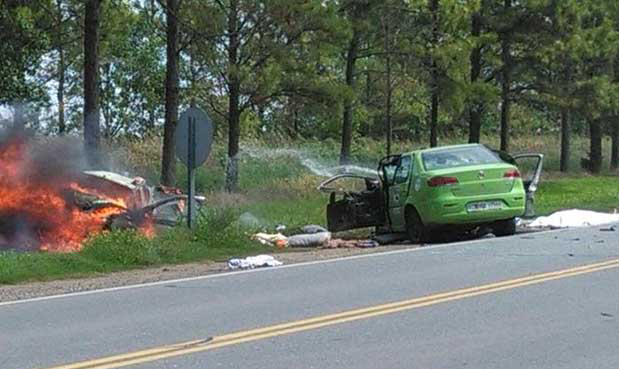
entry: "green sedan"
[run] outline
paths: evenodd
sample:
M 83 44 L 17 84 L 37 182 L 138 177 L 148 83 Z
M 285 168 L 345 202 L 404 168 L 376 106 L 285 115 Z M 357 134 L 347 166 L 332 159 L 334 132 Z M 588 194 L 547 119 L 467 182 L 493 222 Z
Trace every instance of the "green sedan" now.
M 344 174 L 336 176 L 322 183 L 318 189 L 331 194 L 327 210 L 328 229 L 334 232 L 374 226 L 380 231 L 394 233 L 407 233 L 410 240 L 417 242 L 425 242 L 443 233 L 467 232 L 482 228 L 489 228 L 497 236 L 513 235 L 516 230 L 516 218 L 532 212 L 534 194 L 540 177 L 543 158 L 542 154 L 528 154 L 512 156 L 505 153 L 493 151 L 480 144 L 467 144 L 420 150 L 381 159 L 376 178 Z M 527 166 L 533 175 L 523 181 L 522 174 L 516 165 L 520 160 L 533 162 Z M 363 182 L 362 188 L 353 190 L 337 185 L 344 182 L 348 184 L 356 179 Z

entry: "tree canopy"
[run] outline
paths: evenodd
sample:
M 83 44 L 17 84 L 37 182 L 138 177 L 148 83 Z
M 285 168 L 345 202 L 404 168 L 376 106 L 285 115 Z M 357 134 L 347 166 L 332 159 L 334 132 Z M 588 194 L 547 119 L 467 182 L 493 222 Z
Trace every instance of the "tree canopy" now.
M 570 136 L 585 133 L 590 139 L 590 155 L 582 161 L 589 171 L 600 172 L 602 163 L 601 140 L 606 133 L 613 139 L 612 167 L 619 166 L 619 4 L 612 0 L 393 0 L 380 1 L 319 0 L 131 0 L 50 0 L 38 1 L 0 0 L 0 103 L 5 124 L 24 124 L 45 134 L 95 133 L 108 141 L 120 136 L 164 135 L 164 122 L 177 120 L 178 111 L 193 104 L 206 110 L 216 123 L 218 139 L 227 141 L 226 188 L 234 192 L 238 181 L 238 156 L 243 138 L 276 135 L 310 139 L 333 139 L 341 144 L 340 160 L 347 163 L 358 136 L 385 141 L 385 153 L 390 153 L 392 140 L 421 140 L 436 146 L 444 136 L 462 136 L 464 141 L 477 142 L 493 134 L 500 138 L 501 149 L 510 150 L 510 137 L 540 129 L 561 132 L 561 170 L 569 170 Z M 87 4 L 99 4 L 96 54 L 89 46 L 93 41 Z M 176 54 L 177 97 L 170 99 L 170 59 Z M 97 110 L 100 123 L 84 126 L 84 115 Z M 96 68 L 96 79 L 83 70 L 88 64 Z M 170 51 L 170 26 L 177 37 Z

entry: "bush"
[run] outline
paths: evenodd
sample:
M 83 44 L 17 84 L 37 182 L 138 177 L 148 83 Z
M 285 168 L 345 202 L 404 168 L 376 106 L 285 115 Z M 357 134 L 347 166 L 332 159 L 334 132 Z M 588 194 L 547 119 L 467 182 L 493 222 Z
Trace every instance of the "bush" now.
M 141 235 L 134 231 L 118 231 L 114 232 L 106 232 L 98 235 L 88 240 L 80 253 L 85 257 L 101 262 L 123 266 L 131 266 L 129 265 L 142 266 L 152 265 L 161 262 L 161 257 L 154 246 L 154 242 Z

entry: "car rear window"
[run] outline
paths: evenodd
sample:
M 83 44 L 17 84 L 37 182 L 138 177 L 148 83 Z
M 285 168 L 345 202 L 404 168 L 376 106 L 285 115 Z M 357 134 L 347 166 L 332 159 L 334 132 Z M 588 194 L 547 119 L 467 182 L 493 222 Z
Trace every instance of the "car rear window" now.
M 469 146 L 465 147 L 449 148 L 422 153 L 422 159 L 426 171 L 467 166 L 501 163 L 502 161 L 497 154 L 482 146 Z

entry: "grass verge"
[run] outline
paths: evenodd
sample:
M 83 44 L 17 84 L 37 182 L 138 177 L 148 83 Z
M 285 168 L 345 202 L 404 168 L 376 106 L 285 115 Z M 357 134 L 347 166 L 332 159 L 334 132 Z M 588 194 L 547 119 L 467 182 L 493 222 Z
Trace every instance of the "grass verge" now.
M 245 256 L 269 251 L 266 247 L 250 242 L 245 233 L 232 224 L 237 212 L 227 209 L 215 209 L 200 218 L 195 233 L 179 227 L 163 232 L 153 239 L 149 239 L 135 232 L 123 231 L 104 233 L 95 236 L 87 241 L 83 249 L 76 253 L 30 253 L 8 252 L 0 253 L 0 284 L 13 284 L 28 281 L 37 281 L 94 276 L 104 273 L 168 264 L 174 264 L 201 261 L 223 261 L 233 256 Z
M 542 179 L 542 183 L 536 195 L 536 210 L 538 214 L 545 215 L 563 209 L 570 209 L 574 208 L 604 212 L 613 212 L 619 208 L 619 177 L 615 176 L 587 176 L 589 177 L 571 178 L 562 178 L 547 180 Z

